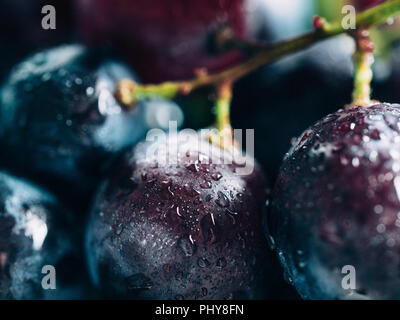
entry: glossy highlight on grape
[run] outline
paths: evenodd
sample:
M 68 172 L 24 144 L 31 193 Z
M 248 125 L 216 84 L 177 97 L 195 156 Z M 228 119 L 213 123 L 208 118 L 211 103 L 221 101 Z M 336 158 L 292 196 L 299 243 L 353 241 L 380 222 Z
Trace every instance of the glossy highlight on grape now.
M 3 161 L 16 171 L 21 172 L 42 184 L 53 187 L 61 197 L 71 200 L 87 197 L 94 189 L 115 155 L 126 147 L 135 143 L 144 137 L 147 130 L 153 127 L 168 127 L 168 120 L 177 120 L 179 125 L 182 121 L 182 115 L 178 106 L 165 100 L 151 100 L 130 109 L 122 107 L 114 96 L 114 91 L 119 79 L 136 77 L 124 64 L 101 52 L 78 45 L 65 45 L 34 54 L 16 66 L 1 89 L 0 94 L 0 138 L 6 146 L 6 151 Z
M 54 196 L 28 182 L 15 177 L 4 172 L 0 172 L 0 299 L 79 299 L 84 298 L 88 283 L 85 279 L 86 272 L 82 271 L 83 264 L 80 263 L 79 255 L 81 254 L 76 224 L 71 215 Z M 54 267 L 57 275 L 56 290 L 47 290 L 43 288 L 42 281 L 47 272 L 41 273 L 44 266 Z

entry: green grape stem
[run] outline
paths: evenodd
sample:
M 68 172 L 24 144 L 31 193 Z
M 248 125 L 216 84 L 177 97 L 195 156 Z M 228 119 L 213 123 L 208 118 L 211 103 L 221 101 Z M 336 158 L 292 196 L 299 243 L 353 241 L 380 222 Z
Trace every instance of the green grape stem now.
M 350 106 L 365 106 L 369 105 L 374 101 L 371 101 L 371 83 L 373 75 L 371 66 L 372 66 L 374 59 L 373 52 L 374 48 L 374 44 L 370 39 L 368 29 L 360 29 L 354 36 L 356 43 L 356 51 L 353 56 L 354 62 L 354 79 L 353 100 Z
M 262 48 L 255 54 L 246 61 L 216 74 L 201 73 L 191 80 L 177 81 L 170 81 L 158 84 L 138 84 L 128 79 L 120 81 L 116 94 L 120 101 L 127 106 L 131 106 L 136 102 L 142 99 L 157 97 L 161 97 L 171 99 L 180 94 L 187 94 L 199 87 L 211 85 L 217 86 L 228 81 L 232 83 L 257 69 L 278 59 L 306 48 L 320 41 L 337 35 L 354 31 L 343 28 L 341 20 L 329 24 L 323 17 L 314 17 L 314 30 L 298 37 Z M 357 29 L 368 29 L 376 25 L 382 24 L 388 19 L 400 14 L 400 0 L 389 0 L 356 15 L 356 23 Z M 364 75 L 365 77 L 366 55 L 356 56 L 356 63 L 359 67 L 359 74 L 355 76 L 357 82 Z M 358 96 L 357 89 L 355 95 Z

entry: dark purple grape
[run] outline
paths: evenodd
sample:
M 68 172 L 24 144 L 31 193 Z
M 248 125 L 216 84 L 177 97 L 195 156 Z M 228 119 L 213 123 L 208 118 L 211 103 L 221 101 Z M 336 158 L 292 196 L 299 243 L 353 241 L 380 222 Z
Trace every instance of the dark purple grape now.
M 76 226 L 71 219 L 71 215 L 63 208 L 53 196 L 25 181 L 16 178 L 4 172 L 0 172 L 0 299 L 71 299 L 82 298 L 85 291 L 85 275 L 84 264 L 80 256 L 80 247 L 79 238 L 76 233 Z M 47 265 L 54 266 L 56 274 L 55 281 L 56 288 L 44 290 L 42 286 L 42 280 L 49 272 L 42 273 L 42 268 Z
M 270 214 L 268 218 L 268 227 L 289 281 L 293 283 L 302 297 L 308 299 L 348 299 L 359 298 L 382 299 L 400 299 L 400 257 L 399 253 L 400 237 L 400 105 L 396 104 L 376 104 L 365 107 L 353 107 L 347 110 L 341 110 L 327 116 L 305 131 L 296 141 L 286 156 L 273 192 L 273 200 Z M 355 287 L 342 286 L 345 277 L 349 273 L 342 268 L 351 265 L 354 269 Z
M 88 196 L 96 185 L 113 156 L 124 148 L 142 139 L 148 129 L 154 127 L 167 127 L 170 119 L 181 118 L 180 109 L 173 104 L 162 100 L 156 100 L 145 102 L 130 110 L 125 109 L 119 105 L 113 95 L 118 79 L 135 77 L 121 62 L 106 58 L 104 54 L 91 50 L 79 45 L 66 45 L 38 53 L 30 57 L 14 68 L 0 92 L 0 136 L 7 147 L 4 155 L 8 166 L 30 177 L 34 180 L 49 186 L 63 197 L 73 200 Z
M 257 164 L 251 174 L 240 176 L 235 173 L 241 166 L 234 162 L 229 165 L 222 163 L 223 151 L 194 135 L 186 143 L 181 141 L 177 144 L 177 165 L 163 161 L 164 153 L 171 159 L 176 153 L 167 147 L 175 145 L 172 137 L 167 143 L 160 141 L 154 143 L 146 142 L 125 154 L 116 164 L 110 178 L 104 183 L 93 206 L 88 226 L 86 243 L 89 267 L 95 285 L 110 297 L 157 299 L 253 299 L 265 297 L 274 281 L 274 275 L 270 261 L 271 255 L 267 248 L 261 221 L 266 192 L 263 175 Z M 267 276 L 270 282 L 263 282 Z

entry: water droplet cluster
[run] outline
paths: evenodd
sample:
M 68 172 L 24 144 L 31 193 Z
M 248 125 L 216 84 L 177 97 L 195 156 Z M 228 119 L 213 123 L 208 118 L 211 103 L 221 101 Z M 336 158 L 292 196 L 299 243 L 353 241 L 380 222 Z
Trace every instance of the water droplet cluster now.
M 400 245 L 400 173 L 400 105 L 378 104 L 365 107 L 354 107 L 347 110 L 342 110 L 327 116 L 304 132 L 295 142 L 285 158 L 273 195 L 273 200 L 268 221 L 268 229 L 287 274 L 303 298 L 349 298 L 353 293 L 341 288 L 341 268 L 346 265 L 354 266 L 357 273 L 357 285 L 365 297 L 378 299 L 389 298 L 396 299 L 400 297 L 399 251 Z

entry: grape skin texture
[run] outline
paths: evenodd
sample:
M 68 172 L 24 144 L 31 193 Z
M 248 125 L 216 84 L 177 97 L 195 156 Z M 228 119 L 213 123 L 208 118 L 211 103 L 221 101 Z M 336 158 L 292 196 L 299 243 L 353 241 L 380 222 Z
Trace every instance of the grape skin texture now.
M 87 232 L 86 242 L 89 265 L 94 283 L 106 293 L 127 298 L 165 299 L 252 299 L 264 297 L 273 282 L 264 283 L 264 275 L 271 276 L 271 253 L 267 247 L 262 228 L 261 219 L 265 196 L 265 181 L 257 164 L 253 173 L 247 176 L 236 176 L 233 171 L 239 166 L 215 164 L 218 158 L 205 150 L 222 150 L 203 141 L 200 149 L 194 148 L 195 143 L 178 144 L 178 164 L 164 164 L 160 162 L 160 155 L 145 157 L 151 147 L 161 155 L 166 144 L 145 142 L 125 154 L 117 163 L 111 178 L 107 180 L 101 189 L 93 206 Z M 204 163 L 205 159 L 210 159 L 211 163 Z
M 340 110 L 325 117 L 303 133 L 286 156 L 273 192 L 273 201 L 268 220 L 268 228 L 288 278 L 295 286 L 302 297 L 306 299 L 348 299 L 357 298 L 380 299 L 400 299 L 400 278 L 398 272 L 400 257 L 398 253 L 400 244 L 399 220 L 400 204 L 400 155 L 398 149 L 400 145 L 400 104 L 376 104 L 366 107 L 353 107 L 346 111 Z M 355 266 L 356 274 L 356 290 L 342 289 L 342 268 L 347 265 Z

